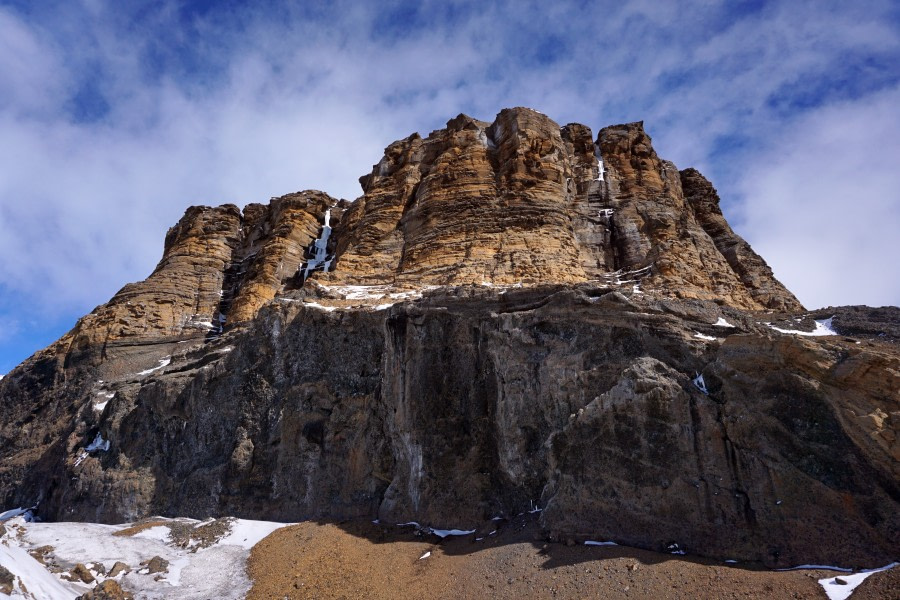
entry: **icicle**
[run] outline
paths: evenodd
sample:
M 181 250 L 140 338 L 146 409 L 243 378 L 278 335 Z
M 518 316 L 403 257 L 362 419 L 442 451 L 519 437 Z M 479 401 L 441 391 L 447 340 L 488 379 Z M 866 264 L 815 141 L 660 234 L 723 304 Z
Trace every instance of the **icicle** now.
M 694 385 L 705 395 L 708 395 L 708 391 L 705 383 L 703 375 L 698 373 L 696 377 L 692 380 Z
M 597 181 L 604 181 L 605 171 L 605 166 L 601 154 L 599 146 L 595 143 L 595 156 L 598 162 L 598 174 Z
M 313 255 L 307 262 L 303 269 L 303 280 L 305 281 L 313 271 L 320 269 L 325 273 L 330 269 L 333 258 L 327 257 L 327 246 L 332 228 L 330 226 L 330 208 L 325 211 L 324 224 L 319 238 L 314 241 L 312 251 Z

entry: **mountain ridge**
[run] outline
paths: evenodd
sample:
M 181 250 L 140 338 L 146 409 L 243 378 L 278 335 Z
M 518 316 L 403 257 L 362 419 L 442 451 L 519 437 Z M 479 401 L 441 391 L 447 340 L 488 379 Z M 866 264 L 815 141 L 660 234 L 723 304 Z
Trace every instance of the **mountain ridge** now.
M 364 195 L 352 203 L 310 190 L 275 198 L 267 205 L 191 207 L 167 235 L 162 260 L 145 281 L 127 285 L 57 341 L 0 379 L 0 496 L 7 505 L 37 506 L 45 518 L 115 522 L 155 514 L 204 518 L 225 514 L 286 520 L 362 517 L 456 525 L 541 506 L 541 525 L 552 539 L 608 539 L 660 550 L 674 543 L 697 554 L 761 561 L 772 566 L 825 561 L 871 565 L 891 557 L 900 540 L 900 479 L 898 309 L 837 308 L 829 314 L 806 311 L 723 217 L 714 186 L 694 169 L 680 170 L 657 156 L 641 123 L 609 126 L 596 135 L 579 123 L 560 126 L 536 110 L 502 110 L 491 124 L 461 114 L 425 138 L 415 134 L 393 143 L 361 183 Z

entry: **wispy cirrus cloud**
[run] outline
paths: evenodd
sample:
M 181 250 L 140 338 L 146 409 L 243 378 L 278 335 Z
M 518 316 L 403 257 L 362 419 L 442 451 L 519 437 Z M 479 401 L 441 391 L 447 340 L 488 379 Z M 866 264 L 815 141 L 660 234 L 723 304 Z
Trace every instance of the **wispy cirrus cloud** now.
M 462 111 L 487 120 L 503 107 L 526 104 L 563 123 L 577 121 L 594 127 L 643 118 L 660 154 L 682 166 L 699 166 L 718 186 L 727 212 L 807 305 L 847 302 L 900 303 L 896 288 L 855 282 L 855 301 L 801 267 L 842 243 L 810 234 L 819 226 L 803 217 L 813 199 L 820 208 L 845 202 L 846 192 L 790 178 L 810 168 L 809 156 L 821 154 L 854 168 L 841 176 L 870 181 L 864 198 L 856 198 L 854 227 L 862 231 L 869 221 L 898 225 L 896 214 L 882 206 L 894 202 L 896 185 L 879 161 L 857 159 L 865 144 L 837 126 L 851 115 L 861 130 L 883 127 L 885 117 L 876 107 L 900 82 L 897 8 L 889 0 L 849 3 L 673 1 L 604 6 L 600 3 L 340 2 L 329 4 L 202 2 L 115 3 L 95 1 L 0 4 L 0 252 L 0 318 L 42 323 L 54 336 L 129 281 L 144 278 L 159 258 L 163 235 L 189 204 L 247 203 L 310 187 L 352 199 L 358 194 L 357 176 L 366 173 L 388 143 L 416 131 L 425 134 Z M 0 372 L 8 369 L 49 337 L 32 338 L 24 331 L 0 347 Z M 885 241 L 846 244 L 845 256 L 877 265 L 892 250 Z M 787 261 L 773 238 L 792 235 L 810 250 Z M 825 130 L 848 136 L 849 143 L 828 143 Z M 779 227 L 778 222 L 795 222 L 792 232 Z M 777 207 L 757 210 L 777 198 Z

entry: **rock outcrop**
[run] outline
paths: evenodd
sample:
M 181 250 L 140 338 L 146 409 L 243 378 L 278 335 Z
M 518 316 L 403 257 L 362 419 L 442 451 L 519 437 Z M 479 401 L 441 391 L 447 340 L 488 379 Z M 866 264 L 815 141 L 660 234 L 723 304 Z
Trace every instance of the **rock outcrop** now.
M 364 195 L 351 204 L 314 191 L 292 194 L 262 205 L 191 208 L 167 237 L 163 259 L 148 280 L 127 286 L 55 344 L 24 362 L 0 382 L 0 497 L 6 505 L 36 506 L 43 518 L 116 522 L 155 514 L 201 517 L 226 515 L 288 520 L 362 517 L 456 527 L 539 507 L 548 536 L 563 539 L 613 539 L 622 543 L 788 566 L 801 563 L 883 564 L 900 546 L 900 353 L 896 346 L 900 309 L 855 307 L 808 314 L 725 221 L 714 189 L 700 174 L 659 159 L 640 123 L 603 128 L 595 139 L 584 125 L 559 126 L 537 111 L 510 108 L 489 124 L 461 115 L 424 139 L 416 134 L 393 144 L 362 183 Z M 304 277 L 317 238 L 333 268 Z M 335 229 L 324 241 L 326 210 Z
M 526 108 L 504 109 L 491 124 L 460 115 L 423 140 L 417 133 L 388 147 L 382 160 L 361 181 L 365 195 L 354 203 L 336 231 L 338 268 L 322 281 L 346 284 L 452 285 L 484 282 L 503 283 L 579 282 L 620 277 L 624 271 L 643 280 L 645 287 L 667 295 L 714 300 L 743 308 L 797 310 L 803 307 L 774 277 L 765 262 L 723 222 L 714 188 L 700 185 L 688 170 L 689 198 L 684 195 L 681 175 L 672 163 L 659 160 L 640 122 L 604 128 L 594 142 L 589 127 L 573 123 L 562 128 L 543 114 Z

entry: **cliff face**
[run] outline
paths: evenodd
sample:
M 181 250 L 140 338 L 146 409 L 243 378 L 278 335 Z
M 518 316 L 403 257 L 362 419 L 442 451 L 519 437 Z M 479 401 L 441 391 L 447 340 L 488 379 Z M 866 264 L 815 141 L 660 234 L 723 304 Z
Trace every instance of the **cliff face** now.
M 680 297 L 716 300 L 741 308 L 801 310 L 796 298 L 775 280 L 768 266 L 723 222 L 714 188 L 703 188 L 688 172 L 688 198 L 683 190 L 681 175 L 672 163 L 659 159 L 640 123 L 603 128 L 595 141 L 589 128 L 575 123 L 562 128 L 543 114 L 524 108 L 503 110 L 491 124 L 460 115 L 424 140 L 418 134 L 392 144 L 370 174 L 360 179 L 366 194 L 354 203 L 336 231 L 338 268 L 322 282 L 416 285 L 425 284 L 578 282 L 613 279 L 623 272 L 640 278 L 645 288 Z
M 365 195 L 351 204 L 317 192 L 301 192 L 249 207 L 192 208 L 167 235 L 163 259 L 148 280 L 127 286 L 58 341 L 0 380 L 0 496 L 6 505 L 34 505 L 45 519 L 124 521 L 155 513 L 201 517 L 226 514 L 274 519 L 366 517 L 463 527 L 540 506 L 542 524 L 552 538 L 607 539 L 662 550 L 674 543 L 690 552 L 784 566 L 801 563 L 875 564 L 891 558 L 900 541 L 900 398 L 900 310 L 857 308 L 808 314 L 723 219 L 714 188 L 695 170 L 681 171 L 657 157 L 640 123 L 607 127 L 594 140 L 587 126 L 571 124 L 561 128 L 537 111 L 510 108 L 489 124 L 461 115 L 424 139 L 416 135 L 392 144 L 372 173 L 361 179 Z M 852 337 L 796 335 L 829 316 L 831 326 Z M 303 276 L 316 253 L 335 269 Z

